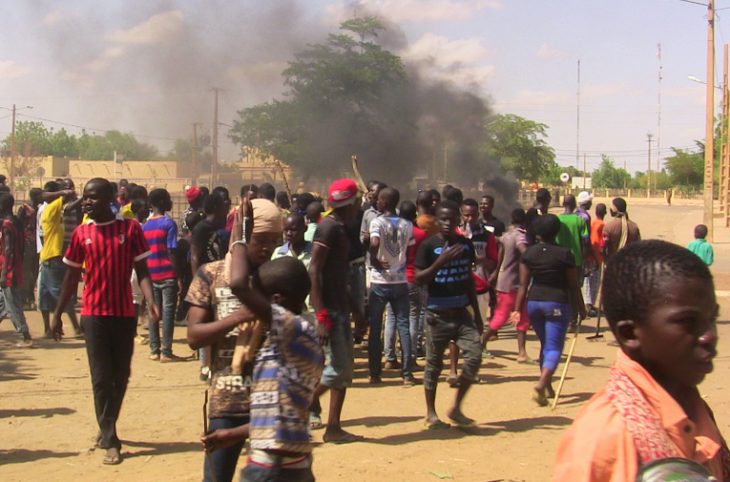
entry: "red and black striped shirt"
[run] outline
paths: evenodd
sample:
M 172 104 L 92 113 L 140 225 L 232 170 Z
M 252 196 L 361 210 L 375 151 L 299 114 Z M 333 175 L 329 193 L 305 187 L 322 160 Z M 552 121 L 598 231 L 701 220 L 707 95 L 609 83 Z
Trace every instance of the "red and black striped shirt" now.
M 24 248 L 24 242 L 21 231 L 14 218 L 9 217 L 1 220 L 0 239 L 0 275 L 4 277 L 0 281 L 0 285 L 8 287 L 15 287 L 22 286 L 24 278 L 23 266 Z
M 74 231 L 63 261 L 70 266 L 79 268 L 85 266 L 86 275 L 82 301 L 81 315 L 128 317 L 135 317 L 131 286 L 131 275 L 135 263 L 149 256 L 150 251 L 141 226 L 137 221 L 119 217 L 113 221 L 102 223 L 88 222 L 77 227 Z

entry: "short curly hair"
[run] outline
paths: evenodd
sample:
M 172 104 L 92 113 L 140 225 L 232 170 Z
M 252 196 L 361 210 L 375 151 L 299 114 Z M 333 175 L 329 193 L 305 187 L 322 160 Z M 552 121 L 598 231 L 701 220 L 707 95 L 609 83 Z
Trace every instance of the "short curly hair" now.
M 632 320 L 640 324 L 645 320 L 653 304 L 662 303 L 662 289 L 668 282 L 690 278 L 713 282 L 712 276 L 708 268 L 700 258 L 685 248 L 662 240 L 648 240 L 631 243 L 611 257 L 605 267 L 602 290 L 603 297 L 602 308 L 611 327 L 621 320 Z

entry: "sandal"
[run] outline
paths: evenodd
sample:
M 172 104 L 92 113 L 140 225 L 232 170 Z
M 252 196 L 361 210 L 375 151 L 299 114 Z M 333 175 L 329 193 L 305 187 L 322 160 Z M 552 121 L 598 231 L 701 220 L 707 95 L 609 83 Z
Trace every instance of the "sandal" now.
M 119 448 L 108 448 L 102 462 L 105 465 L 116 465 L 121 463 L 121 454 Z
M 534 389 L 533 399 L 539 406 L 544 407 L 548 405 L 548 401 L 544 389 L 542 390 Z
M 320 415 L 316 413 L 312 412 L 310 412 L 309 419 L 309 425 L 311 430 L 315 430 L 323 428 L 324 426 Z

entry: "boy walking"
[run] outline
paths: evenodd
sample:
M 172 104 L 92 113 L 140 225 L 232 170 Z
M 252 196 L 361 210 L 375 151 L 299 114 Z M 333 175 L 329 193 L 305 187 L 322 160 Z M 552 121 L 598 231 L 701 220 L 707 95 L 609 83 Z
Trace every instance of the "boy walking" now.
M 437 416 L 435 408 L 436 388 L 443 365 L 443 354 L 450 341 L 454 341 L 463 353 L 464 361 L 454 404 L 447 414 L 450 420 L 460 426 L 472 425 L 473 421 L 462 413 L 461 404 L 470 386 L 476 379 L 481 362 L 480 337 L 483 326 L 471 273 L 476 258 L 474 248 L 470 241 L 456 233 L 460 217 L 459 205 L 451 201 L 444 201 L 438 206 L 437 217 L 440 227 L 439 233 L 423 241 L 416 256 L 415 265 L 417 269 L 415 279 L 420 284 L 429 286 L 426 316 L 426 336 L 427 354 L 424 378 L 427 412 L 425 423 L 428 429 L 448 428 L 449 424 L 442 422 Z M 473 309 L 473 318 L 467 310 L 468 305 Z
M 99 427 L 97 446 L 106 449 L 103 464 L 114 465 L 121 462 L 121 443 L 115 430 L 128 382 L 136 328 L 135 311 L 132 300 L 131 280 L 132 268 L 136 272 L 140 287 L 148 304 L 150 322 L 159 320 L 159 310 L 154 301 L 151 282 L 145 258 L 151 254 L 140 225 L 136 220 L 116 218 L 111 209 L 113 194 L 109 180 L 95 177 L 86 184 L 83 194 L 82 207 L 91 220 L 75 230 L 63 261 L 69 267 L 53 317 L 52 328 L 53 338 L 59 341 L 63 335 L 61 316 L 64 307 L 76 290 L 83 265 L 86 273 L 81 312 L 92 382 L 96 416 Z
M 165 214 L 172 209 L 172 201 L 168 191 L 164 189 L 155 189 L 150 192 L 148 199 L 152 209 L 152 214 L 143 225 L 144 234 L 150 248 L 151 253 L 147 261 L 149 271 L 153 286 L 153 293 L 156 304 L 161 307 L 162 339 L 160 343 L 160 322 L 149 323 L 150 353 L 150 359 L 154 361 L 167 362 L 173 361 L 172 344 L 174 328 L 174 320 L 177 304 L 178 295 L 182 286 L 182 279 L 175 264 L 176 260 L 177 240 L 178 232 L 176 223 Z
M 688 244 L 688 249 L 700 258 L 707 266 L 712 266 L 714 259 L 714 253 L 712 245 L 705 240 L 708 230 L 707 226 L 701 224 L 694 227 L 694 240 Z
M 0 198 L 0 217 L 1 221 L 0 238 L 0 285 L 4 299 L 6 313 L 15 327 L 16 332 L 22 335 L 23 340 L 17 344 L 18 347 L 29 348 L 33 346 L 32 341 L 23 311 L 23 302 L 22 298 L 24 242 L 22 231 L 17 220 L 12 214 L 14 199 L 10 193 L 1 193 Z
M 370 270 L 369 313 L 370 329 L 368 349 L 370 383 L 380 383 L 382 350 L 381 335 L 383 314 L 386 304 L 390 304 L 394 314 L 396 327 L 400 338 L 402 351 L 402 375 L 404 384 L 411 385 L 416 384 L 412 372 L 412 350 L 409 321 L 409 296 L 406 272 L 407 248 L 415 243 L 412 223 L 398 216 L 396 210 L 400 195 L 396 189 L 384 188 L 379 192 L 376 203 L 378 211 L 383 213 L 371 221 L 369 238 Z

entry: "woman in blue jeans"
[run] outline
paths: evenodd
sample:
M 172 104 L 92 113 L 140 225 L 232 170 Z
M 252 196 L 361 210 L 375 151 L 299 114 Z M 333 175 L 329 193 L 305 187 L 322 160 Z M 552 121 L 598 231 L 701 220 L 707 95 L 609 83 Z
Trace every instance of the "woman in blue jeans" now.
M 548 404 L 547 397 L 553 397 L 552 378 L 561 356 L 567 330 L 574 312 L 582 319 L 586 317 L 585 307 L 578 281 L 578 269 L 570 249 L 555 245 L 555 239 L 561 228 L 561 222 L 556 215 L 546 214 L 535 219 L 532 224 L 532 229 L 536 236 L 537 243 L 526 250 L 522 257 L 520 267 L 520 285 L 517 296 L 515 309 L 510 320 L 519 321 L 520 311 L 527 297 L 529 319 L 540 341 L 540 378 L 534 389 L 533 399 L 542 407 Z

